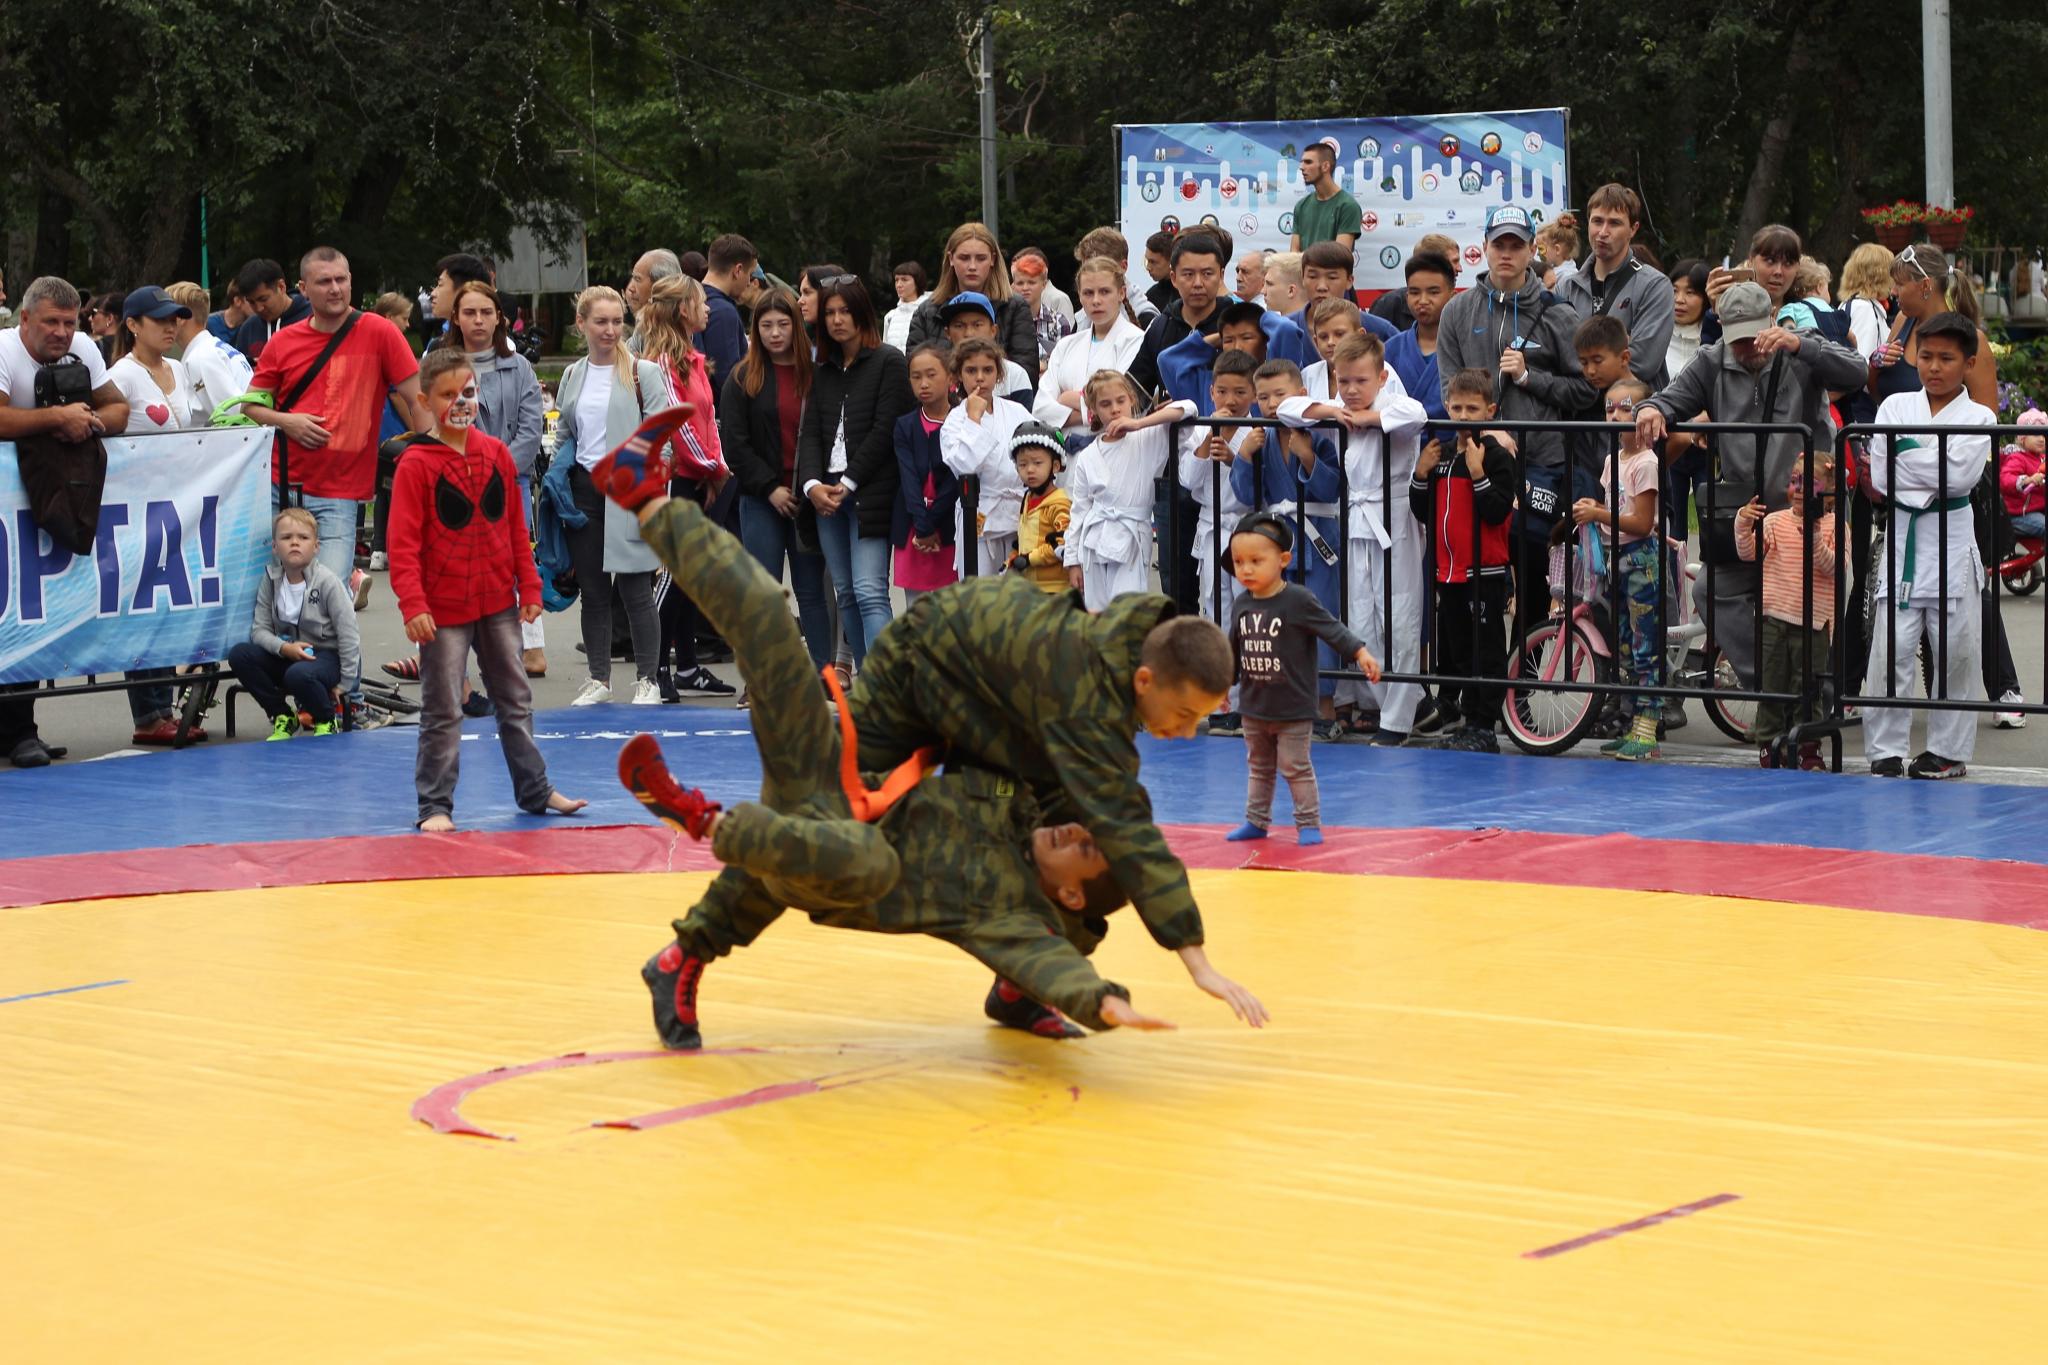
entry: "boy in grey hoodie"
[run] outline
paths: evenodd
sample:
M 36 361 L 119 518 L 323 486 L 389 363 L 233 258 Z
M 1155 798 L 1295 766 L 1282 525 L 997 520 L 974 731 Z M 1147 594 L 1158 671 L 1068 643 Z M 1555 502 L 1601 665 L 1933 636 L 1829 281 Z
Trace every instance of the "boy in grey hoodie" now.
M 271 719 L 271 740 L 289 739 L 300 730 L 316 735 L 335 734 L 337 701 L 343 684 L 360 672 L 360 644 L 352 593 L 333 571 L 317 563 L 318 531 L 312 514 L 299 506 L 280 510 L 273 522 L 275 560 L 258 588 L 250 640 L 231 647 L 227 662 L 242 686 Z

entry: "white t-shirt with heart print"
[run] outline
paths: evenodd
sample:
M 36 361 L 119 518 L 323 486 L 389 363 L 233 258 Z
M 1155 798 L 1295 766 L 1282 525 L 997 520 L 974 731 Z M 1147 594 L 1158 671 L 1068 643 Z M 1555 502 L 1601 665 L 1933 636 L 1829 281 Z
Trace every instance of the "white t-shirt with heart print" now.
M 152 375 L 132 354 L 115 362 L 107 371 L 107 378 L 118 386 L 131 407 L 125 434 L 134 435 L 182 429 L 192 425 L 194 396 L 188 371 L 180 361 L 168 358 L 164 361 L 173 376 L 173 391 L 166 395 Z

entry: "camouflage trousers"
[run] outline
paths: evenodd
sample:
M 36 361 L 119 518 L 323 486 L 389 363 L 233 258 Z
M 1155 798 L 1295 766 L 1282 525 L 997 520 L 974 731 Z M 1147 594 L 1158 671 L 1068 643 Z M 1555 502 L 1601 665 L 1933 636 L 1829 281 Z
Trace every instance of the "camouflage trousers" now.
M 800 635 L 779 588 L 738 540 L 686 500 L 674 499 L 644 527 L 643 536 L 669 569 L 675 586 L 690 597 L 733 650 L 747 686 L 762 774 L 760 800 L 731 808 L 714 832 L 712 851 L 724 864 L 759 879 L 768 895 L 756 905 L 764 927 L 787 905 L 811 912 L 850 909 L 868 904 L 894 887 L 900 872 L 898 856 L 879 827 L 853 819 L 840 779 L 840 739 Z

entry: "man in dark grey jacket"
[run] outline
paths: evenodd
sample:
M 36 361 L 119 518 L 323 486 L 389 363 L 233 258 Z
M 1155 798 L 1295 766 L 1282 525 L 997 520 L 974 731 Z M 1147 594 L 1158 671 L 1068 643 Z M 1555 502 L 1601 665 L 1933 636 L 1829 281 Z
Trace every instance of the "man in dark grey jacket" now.
M 1667 276 L 1634 258 L 1631 248 L 1640 223 L 1640 200 L 1633 190 L 1614 182 L 1596 189 L 1587 202 L 1587 226 L 1593 252 L 1586 266 L 1560 283 L 1556 292 L 1583 319 L 1606 314 L 1622 322 L 1630 338 L 1630 367 L 1634 374 L 1654 389 L 1663 387 L 1670 377 L 1665 373 L 1665 359 L 1675 324 L 1673 285 Z
M 1775 308 L 1763 285 L 1744 281 L 1726 290 L 1717 311 L 1723 329 L 1721 340 L 1703 348 L 1666 388 L 1636 407 L 1638 435 L 1647 444 L 1664 439 L 1669 423 L 1694 420 L 1701 413 L 1709 421 L 1797 424 L 1809 433 L 1816 452 L 1829 450 L 1835 435 L 1828 409 L 1830 391 L 1856 390 L 1868 380 L 1867 364 L 1857 351 L 1826 340 L 1817 330 L 1793 330 L 1772 324 Z M 1788 506 L 1788 477 L 1801 463 L 1806 441 L 1795 431 L 1761 437 L 1726 434 L 1715 437 L 1716 477 L 1710 504 L 1703 504 L 1702 550 L 1713 565 L 1713 602 L 1708 602 L 1706 574 L 1695 583 L 1695 597 L 1714 637 L 1747 687 L 1755 685 L 1755 600 L 1760 581 L 1758 565 L 1735 560 L 1731 520 L 1738 508 L 1759 495 L 1771 512 Z
M 1437 361 L 1444 392 L 1460 369 L 1482 369 L 1493 376 L 1498 422 L 1561 420 L 1593 404 L 1592 386 L 1580 374 L 1573 336 L 1581 319 L 1571 306 L 1545 290 L 1531 267 L 1534 231 L 1527 211 L 1511 204 L 1490 210 L 1485 223 L 1486 270 L 1445 308 L 1439 320 Z M 1517 576 L 1515 640 L 1542 621 L 1550 606 L 1547 582 L 1549 520 L 1533 522 L 1518 514 L 1510 549 Z M 1518 473 L 1533 467 L 1561 471 L 1568 458 L 1564 432 L 1518 432 L 1508 425 L 1518 452 Z M 1549 480 L 1549 487 L 1570 486 L 1562 473 Z

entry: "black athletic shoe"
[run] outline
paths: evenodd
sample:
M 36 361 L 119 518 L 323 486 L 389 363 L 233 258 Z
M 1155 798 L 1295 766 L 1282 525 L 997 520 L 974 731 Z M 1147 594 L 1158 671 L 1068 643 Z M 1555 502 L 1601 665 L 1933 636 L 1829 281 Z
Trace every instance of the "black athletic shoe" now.
M 1406 744 L 1409 738 L 1409 732 L 1381 728 L 1374 732 L 1369 741 L 1371 745 L 1378 747 L 1400 747 Z
M 679 943 L 672 943 L 642 966 L 641 975 L 651 994 L 655 1026 L 663 1046 L 671 1050 L 695 1050 L 702 1046 L 696 1007 L 696 993 L 705 965 L 705 961 L 686 954 Z
M 1207 722 L 1206 733 L 1211 736 L 1222 737 L 1241 737 L 1243 733 L 1242 719 L 1238 713 L 1224 712 L 1211 714 Z
M 480 690 L 472 690 L 471 694 L 461 704 L 461 710 L 464 715 L 471 718 L 482 718 L 496 715 L 495 705 L 490 697 Z
M 1498 742 L 1492 730 L 1468 726 L 1456 732 L 1444 745 L 1445 749 L 1466 752 L 1497 754 L 1499 750 Z
M 1907 770 L 1907 776 L 1914 779 L 1935 780 L 1959 779 L 1967 776 L 1967 767 L 1962 761 L 1947 759 L 1928 751 L 1917 755 Z
M 1341 723 L 1333 719 L 1318 719 L 1312 723 L 1312 739 L 1318 743 L 1336 743 L 1344 736 Z
M 660 701 L 665 704 L 678 704 L 681 698 L 676 686 L 673 671 L 665 666 L 657 669 L 656 680 Z
M 678 693 L 699 696 L 734 697 L 738 689 L 719 678 L 708 669 L 701 665 L 689 673 L 677 673 L 674 679 L 674 688 Z
M 1877 759 L 1870 763 L 1870 775 L 1885 778 L 1899 778 L 1905 775 L 1904 759 L 1894 756 Z
M 1073 1024 L 1057 1011 L 1035 1001 L 1006 979 L 997 977 L 985 1001 L 984 1014 L 999 1025 L 1051 1039 L 1071 1039 L 1085 1036 L 1085 1031 Z

